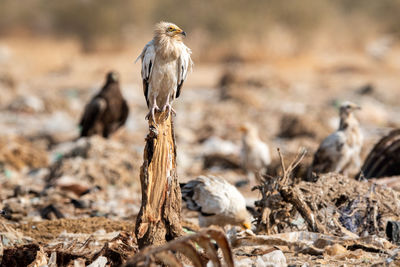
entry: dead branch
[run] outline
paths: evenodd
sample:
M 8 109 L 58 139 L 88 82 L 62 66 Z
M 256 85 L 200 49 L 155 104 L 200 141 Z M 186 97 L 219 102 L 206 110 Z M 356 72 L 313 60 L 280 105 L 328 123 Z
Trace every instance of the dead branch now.
M 156 260 L 169 266 L 182 266 L 182 265 L 176 256 L 170 251 L 181 253 L 193 263 L 193 266 L 205 267 L 207 262 L 204 262 L 202 253 L 196 249 L 196 244 L 203 249 L 207 258 L 217 267 L 222 265 L 221 261 L 218 257 L 218 249 L 213 245 L 212 240 L 216 242 L 218 246 L 221 250 L 227 267 L 234 267 L 232 252 L 226 237 L 224 233 L 220 230 L 209 228 L 195 234 L 186 236 L 179 238 L 161 246 L 153 246 L 145 248 L 138 253 L 130 260 L 125 265 L 125 267 L 142 266 L 151 266 Z
M 282 196 L 285 201 L 291 203 L 305 220 L 307 224 L 310 231 L 324 233 L 326 232 L 325 227 L 319 223 L 316 217 L 313 213 L 310 208 L 303 200 L 300 193 L 292 186 L 287 185 L 290 178 L 292 172 L 298 165 L 302 160 L 306 154 L 306 149 L 301 149 L 294 160 L 289 164 L 288 168 L 285 169 L 282 156 L 279 147 L 278 149 L 278 153 L 281 160 L 283 174 L 279 182 L 278 189 L 279 192 Z
M 301 196 L 298 191 L 294 189 L 287 186 L 284 187 L 280 189 L 280 193 L 285 201 L 291 203 L 296 209 L 304 219 L 307 223 L 309 230 L 313 232 L 326 233 L 325 227 L 321 224 L 319 222 L 314 214 L 306 203 L 302 200 Z
M 139 248 L 143 248 L 150 245 L 160 244 L 182 235 L 181 218 L 181 195 L 176 168 L 176 149 L 172 115 L 165 119 L 167 112 L 159 113 L 155 114 L 155 122 L 149 119 L 149 132 L 146 138 L 146 145 L 144 151 L 144 162 L 141 168 L 140 176 L 142 192 L 142 203 L 140 211 L 137 218 L 135 231 L 138 242 Z
M 265 177 L 263 180 L 263 184 L 255 188 L 261 191 L 262 199 L 255 204 L 261 208 L 260 217 L 258 220 L 259 229 L 260 231 L 260 224 L 264 224 L 266 229 L 265 229 L 268 234 L 272 234 L 271 230 L 273 226 L 271 220 L 276 220 L 275 223 L 279 221 L 274 210 L 278 210 L 281 209 L 282 203 L 281 201 L 292 204 L 295 209 L 299 212 L 306 222 L 309 230 L 315 232 L 325 233 L 326 231 L 325 227 L 319 222 L 311 209 L 302 198 L 301 194 L 293 185 L 289 185 L 289 181 L 292 180 L 291 177 L 293 171 L 303 159 L 306 154 L 306 150 L 301 148 L 294 160 L 290 163 L 288 167 L 285 166 L 284 159 L 279 148 L 277 149 L 281 164 L 282 172 L 282 176 L 277 178 Z
M 285 168 L 283 157 L 280 151 L 280 148 L 277 148 L 278 154 L 280 159 L 282 171 L 283 173 L 282 177 L 279 180 L 279 184 L 281 187 L 287 185 L 288 182 L 293 171 L 299 164 L 303 159 L 305 156 L 307 152 L 304 148 L 301 148 L 301 151 L 299 151 L 294 160 L 289 164 L 288 168 Z

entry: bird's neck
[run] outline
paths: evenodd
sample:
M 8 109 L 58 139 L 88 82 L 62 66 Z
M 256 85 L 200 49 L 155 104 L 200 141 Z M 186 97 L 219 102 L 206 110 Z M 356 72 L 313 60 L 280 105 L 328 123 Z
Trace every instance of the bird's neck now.
M 342 114 L 340 115 L 340 119 L 339 130 L 345 131 L 347 130 L 351 130 L 358 127 L 359 125 L 358 121 L 352 113 L 348 114 Z
M 258 134 L 255 132 L 249 132 L 243 136 L 243 144 L 244 142 L 247 146 L 251 146 L 256 145 L 257 141 L 258 143 L 259 138 Z
M 115 82 L 107 82 L 104 86 L 101 91 L 101 93 L 110 92 L 111 92 L 115 95 L 120 95 L 121 93 L 119 89 L 118 84 Z
M 163 36 L 158 36 L 154 38 L 154 39 L 156 50 L 157 55 L 166 60 L 172 60 L 176 59 L 180 56 L 180 52 L 179 45 L 180 41 L 170 37 L 162 35 Z
M 347 138 L 347 143 L 349 146 L 360 145 L 362 144 L 363 140 L 362 133 L 357 120 L 353 114 L 348 115 L 348 116 L 341 118 L 339 130 L 344 132 L 346 134 Z

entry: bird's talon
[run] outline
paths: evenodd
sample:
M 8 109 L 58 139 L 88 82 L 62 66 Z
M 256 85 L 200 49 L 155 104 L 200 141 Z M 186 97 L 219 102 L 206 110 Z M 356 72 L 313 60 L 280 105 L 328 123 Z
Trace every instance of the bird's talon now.
M 155 120 L 155 110 L 160 111 L 160 108 L 157 106 L 153 106 L 150 110 L 148 114 L 146 115 L 145 119 L 150 120 L 150 119 L 155 123 L 156 123 Z
M 170 104 L 167 104 L 162 108 L 162 112 L 168 111 L 167 112 L 165 119 L 166 120 L 168 119 L 171 113 L 174 115 L 176 115 L 176 112 L 175 111 Z

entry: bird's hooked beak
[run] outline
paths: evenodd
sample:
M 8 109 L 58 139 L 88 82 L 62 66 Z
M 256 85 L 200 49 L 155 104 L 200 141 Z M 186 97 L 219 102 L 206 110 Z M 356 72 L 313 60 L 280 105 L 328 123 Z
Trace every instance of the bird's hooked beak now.
M 249 130 L 248 129 L 246 126 L 243 125 L 239 127 L 239 131 L 245 133 Z
M 360 106 L 356 104 L 352 103 L 350 106 L 351 110 L 361 110 L 362 109 L 361 106 Z
M 180 29 L 179 28 L 176 32 L 176 33 L 181 35 L 185 37 L 186 37 L 186 35 L 185 31 L 184 31 Z
M 251 223 L 247 222 L 244 222 L 244 224 L 243 222 L 241 226 L 245 229 L 247 230 L 250 229 L 251 229 Z

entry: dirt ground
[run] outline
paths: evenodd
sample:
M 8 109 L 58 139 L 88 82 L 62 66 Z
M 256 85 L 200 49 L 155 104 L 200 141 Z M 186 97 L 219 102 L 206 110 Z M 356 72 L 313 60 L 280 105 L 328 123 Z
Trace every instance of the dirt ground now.
M 0 234 L 13 231 L 19 235 L 13 245 L 37 242 L 41 245 L 48 245 L 64 234 L 91 234 L 102 230 L 105 234 L 115 232 L 132 232 L 141 201 L 139 175 L 147 127 L 145 119 L 147 109 L 143 95 L 139 63 L 134 63 L 142 47 L 131 47 L 119 51 L 90 54 L 81 53 L 78 45 L 70 40 L 3 38 L 0 42 L 0 188 L 1 208 L 7 212 L 5 218 L 1 218 Z M 381 58 L 375 58 L 362 49 L 358 51 L 340 49 L 333 51 L 317 51 L 312 54 L 301 54 L 290 57 L 273 57 L 264 62 L 249 61 L 245 58 L 222 62 L 202 62 L 193 50 L 195 66 L 184 85 L 182 94 L 174 105 L 177 112 L 175 120 L 178 155 L 178 172 L 180 181 L 185 182 L 201 174 L 212 174 L 221 176 L 233 183 L 245 179 L 245 172 L 235 166 L 239 163 L 241 135 L 237 128 L 247 121 L 257 126 L 260 136 L 269 145 L 274 162 L 270 172 L 275 173 L 280 169 L 276 148 L 280 148 L 286 160 L 290 161 L 303 146 L 308 152 L 303 162 L 304 166 L 309 163 L 321 140 L 338 127 L 338 105 L 345 100 L 351 100 L 363 108 L 357 114 L 365 140 L 362 151 L 364 159 L 377 140 L 393 128 L 400 127 L 400 88 L 400 46 L 393 47 Z M 110 69 L 120 72 L 122 91 L 130 106 L 130 113 L 126 126 L 108 140 L 98 137 L 76 140 L 79 130 L 77 126 L 85 104 L 102 85 L 105 75 Z M 288 265 L 294 266 L 317 265 L 366 266 L 390 257 L 374 248 L 371 255 L 364 250 L 349 257 L 360 259 L 352 264 L 348 257 L 329 259 L 324 252 L 312 253 L 284 250 Z M 251 185 L 240 188 L 250 205 L 262 197 L 258 191 L 251 191 Z M 197 225 L 197 214 L 184 210 L 184 220 Z M 227 168 L 214 160 L 217 154 L 235 163 Z M 211 159 L 211 164 L 205 164 L 207 158 Z M 107 242 L 116 236 L 104 238 Z

